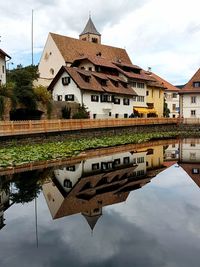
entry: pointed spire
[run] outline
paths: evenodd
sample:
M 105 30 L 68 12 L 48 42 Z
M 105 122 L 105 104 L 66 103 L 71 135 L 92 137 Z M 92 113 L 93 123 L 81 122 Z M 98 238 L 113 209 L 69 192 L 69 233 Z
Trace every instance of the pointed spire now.
M 91 18 L 91 12 L 89 12 L 89 19 L 83 31 L 80 35 L 80 36 L 86 34 L 92 34 L 101 36 L 101 35 L 97 30 Z

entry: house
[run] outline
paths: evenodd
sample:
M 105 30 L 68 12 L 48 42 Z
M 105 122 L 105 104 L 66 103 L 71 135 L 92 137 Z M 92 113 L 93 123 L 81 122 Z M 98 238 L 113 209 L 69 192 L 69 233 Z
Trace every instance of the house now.
M 0 50 L 0 85 L 3 84 L 7 83 L 6 82 L 6 59 L 11 59 L 11 57 L 1 49 Z
M 155 97 L 157 93 L 157 97 L 155 99 L 153 96 L 153 102 L 155 105 L 159 105 L 158 110 L 163 112 L 164 98 L 170 111 L 169 116 L 171 118 L 175 118 L 179 117 L 179 94 L 180 89 L 174 86 L 170 83 L 159 76 L 152 72 L 150 73 L 151 77 L 155 78 L 162 86 L 163 88 L 156 92 L 156 90 L 153 90 L 151 93 L 149 89 L 148 96 L 154 95 L 154 91 L 155 93 Z M 151 100 L 147 99 L 147 103 L 148 102 Z M 163 101 L 160 100 L 162 99 Z
M 192 139 L 188 139 L 186 140 L 182 140 L 180 143 L 180 156 L 178 164 L 189 176 L 200 188 L 200 164 L 199 166 L 200 158 L 200 145 L 198 141 L 199 140 Z
M 161 162 L 157 165 L 153 160 L 153 155 L 152 153 L 149 160 L 153 162 L 153 173 L 150 166 L 146 166 L 147 155 L 149 154 L 149 150 L 142 149 L 137 151 L 123 151 L 113 154 L 109 154 L 87 159 L 82 161 L 78 160 L 71 165 L 63 166 L 58 169 L 53 171 L 50 183 L 49 181 L 42 185 L 43 192 L 53 219 L 55 219 L 74 214 L 81 213 L 85 218 L 92 230 L 103 213 L 103 207 L 114 204 L 124 202 L 127 198 L 130 192 L 141 188 L 151 181 L 157 171 L 160 166 Z M 150 150 L 154 151 L 154 148 Z
M 78 103 L 82 106 L 84 105 L 88 110 L 90 118 L 96 119 L 97 118 L 127 118 L 131 115 L 133 108 L 133 96 L 136 95 L 135 91 L 130 87 L 125 78 L 115 75 L 118 71 L 113 64 L 107 62 L 103 63 L 104 59 L 94 58 L 95 59 L 87 58 L 83 59 L 74 61 L 73 65 L 80 64 L 81 68 L 63 66 L 59 71 L 47 89 L 51 91 L 54 102 L 55 101 L 66 101 L 66 104 L 72 102 Z M 107 71 L 107 73 L 98 72 L 99 65 Z M 86 62 L 84 66 L 82 64 L 82 60 Z
M 179 92 L 180 100 L 180 116 L 186 118 L 200 118 L 200 68 L 199 68 L 192 78 L 189 81 Z
M 62 66 L 71 66 L 75 59 L 82 57 L 89 56 L 95 57 L 97 56 L 101 56 L 112 62 L 120 61 L 124 63 L 131 64 L 131 61 L 125 49 L 105 45 L 101 44 L 101 35 L 96 29 L 90 17 L 83 32 L 79 35 L 79 39 L 77 39 L 53 33 L 49 33 L 38 67 L 39 69 L 40 77 L 37 83 L 46 86 L 48 86 Z

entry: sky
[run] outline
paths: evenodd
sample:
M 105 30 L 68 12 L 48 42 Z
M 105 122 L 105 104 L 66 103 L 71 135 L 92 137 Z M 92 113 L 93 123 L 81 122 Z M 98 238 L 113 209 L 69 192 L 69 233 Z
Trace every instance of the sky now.
M 49 32 L 53 32 L 59 34 L 77 38 L 84 28 L 87 22 L 90 12 L 93 21 L 97 29 L 102 35 L 102 43 L 108 45 L 125 48 L 130 56 L 132 63 L 138 65 L 144 69 L 152 68 L 152 71 L 159 75 L 173 84 L 185 84 L 197 70 L 200 66 L 200 17 L 199 12 L 200 8 L 200 4 L 199 0 L 104 0 L 78 0 L 74 1 L 68 0 L 25 0 L 17 2 L 16 0 L 9 0 L 5 1 L 0 1 L 0 47 L 13 58 L 7 66 L 10 69 L 19 64 L 25 66 L 31 64 L 31 15 L 33 9 L 34 27 L 34 64 L 38 64 L 42 52 Z

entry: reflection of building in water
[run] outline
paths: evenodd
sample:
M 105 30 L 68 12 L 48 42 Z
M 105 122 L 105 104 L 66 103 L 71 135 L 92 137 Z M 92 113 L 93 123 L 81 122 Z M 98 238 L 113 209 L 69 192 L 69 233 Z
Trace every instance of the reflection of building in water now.
M 175 161 L 177 160 L 178 162 L 179 156 L 179 144 L 177 143 L 178 144 L 173 144 L 167 145 L 167 146 L 164 151 L 164 160 L 167 161 L 171 161 L 169 160 Z
M 179 164 L 193 180 L 200 188 L 200 146 L 199 139 L 191 139 L 190 142 L 183 140 L 180 143 L 180 153 Z
M 61 169 L 55 170 L 53 174 L 52 181 L 43 185 L 43 191 L 52 216 L 54 219 L 78 213 L 82 213 L 92 229 L 93 229 L 97 221 L 102 214 L 102 207 L 108 205 L 122 202 L 126 200 L 130 191 L 138 189 L 148 183 L 154 177 L 153 172 L 149 175 L 148 175 L 153 168 L 161 168 L 163 161 L 163 147 L 162 146 L 149 149 L 144 151 L 140 150 L 128 152 L 124 152 L 85 160 L 78 163 L 72 166 L 66 166 Z

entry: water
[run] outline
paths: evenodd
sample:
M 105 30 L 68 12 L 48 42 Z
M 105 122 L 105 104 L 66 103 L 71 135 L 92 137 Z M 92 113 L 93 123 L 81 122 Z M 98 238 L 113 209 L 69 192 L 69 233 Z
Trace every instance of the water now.
M 200 187 L 200 139 L 191 139 L 167 142 L 153 143 L 146 145 L 116 147 L 115 149 L 99 150 L 87 153 L 64 164 L 59 161 L 58 166 L 42 169 L 38 166 L 34 171 L 11 170 L 14 174 L 0 172 L 1 199 L 0 213 L 1 219 L 0 242 L 0 267 L 61 266 L 149 266 L 180 267 L 190 266 L 194 267 L 199 266 L 200 240 Z

